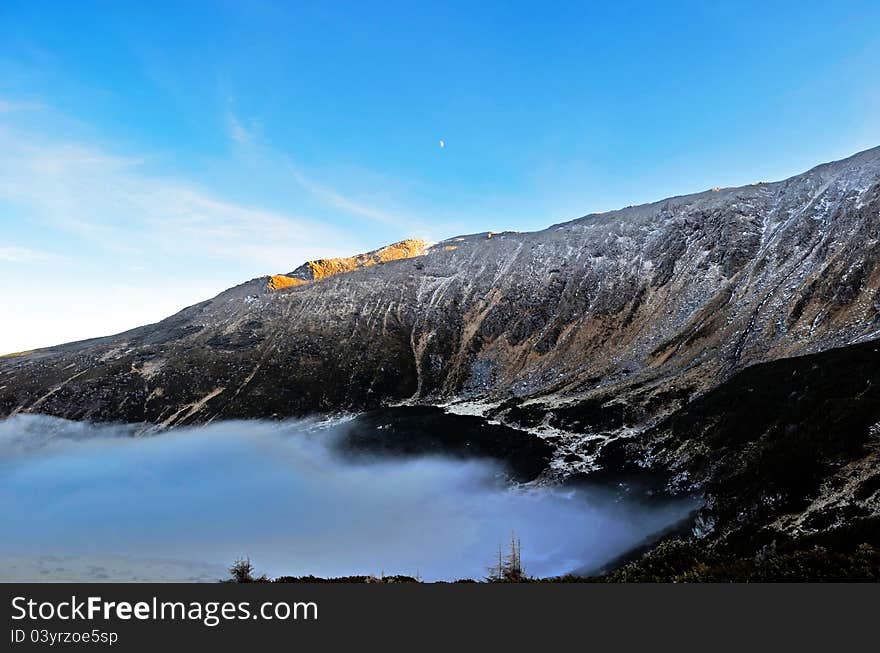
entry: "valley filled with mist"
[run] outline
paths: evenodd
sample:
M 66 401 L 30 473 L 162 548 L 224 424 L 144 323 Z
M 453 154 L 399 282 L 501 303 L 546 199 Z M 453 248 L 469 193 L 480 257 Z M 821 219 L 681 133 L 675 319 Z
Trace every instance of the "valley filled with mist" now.
M 528 573 L 542 577 L 598 568 L 687 516 L 697 505 L 694 497 L 649 503 L 620 496 L 613 488 L 569 488 L 510 483 L 509 467 L 496 459 L 429 454 L 367 453 L 362 446 L 354 454 L 347 444 L 359 428 L 357 421 L 229 421 L 157 434 L 136 435 L 140 425 L 95 425 L 36 415 L 19 415 L 0 422 L 0 509 L 8 525 L 0 558 L 0 577 L 4 580 L 131 581 L 216 581 L 226 576 L 226 566 L 237 557 L 250 557 L 261 574 L 327 576 L 401 574 L 429 580 L 483 579 L 499 547 L 514 531 L 523 544 L 523 564 Z M 372 422 L 382 423 L 382 414 L 371 416 Z

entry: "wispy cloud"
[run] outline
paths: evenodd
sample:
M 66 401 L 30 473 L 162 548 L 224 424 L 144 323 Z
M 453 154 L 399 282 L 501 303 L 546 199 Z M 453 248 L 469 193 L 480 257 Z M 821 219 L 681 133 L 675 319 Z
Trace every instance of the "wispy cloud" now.
M 23 208 L 30 217 L 54 228 L 73 233 L 110 250 L 133 254 L 156 247 L 164 251 L 225 258 L 231 262 L 257 264 L 266 272 L 285 270 L 309 258 L 343 253 L 350 240 L 346 233 L 313 220 L 230 202 L 190 182 L 146 174 L 142 158 L 119 155 L 83 144 L 47 141 L 16 132 L 0 129 L 0 199 Z
M 290 271 L 308 259 L 346 255 L 368 249 L 363 229 L 348 228 L 344 217 L 360 218 L 376 233 L 379 225 L 392 225 L 380 231 L 393 237 L 398 231 L 411 235 L 415 222 L 363 203 L 315 180 L 270 146 L 264 145 L 258 120 L 242 120 L 230 109 L 227 127 L 229 140 L 247 148 L 241 174 L 264 171 L 279 183 L 302 190 L 301 198 L 288 192 L 279 194 L 288 208 L 268 208 L 250 200 L 230 199 L 225 188 L 213 188 L 156 170 L 163 160 L 152 153 L 137 152 L 87 139 L 57 136 L 79 131 L 57 128 L 68 119 L 48 111 L 42 128 L 19 122 L 11 113 L 0 125 L 0 264 L 10 280 L 1 293 L 3 301 L 18 308 L 14 320 L 0 321 L 0 351 L 14 351 L 120 331 L 154 321 L 257 275 Z M 63 262 L 64 273 L 53 278 L 54 299 L 50 306 L 27 285 L 36 264 Z M 3 101 L 0 111 L 23 111 L 40 105 Z M 67 316 L 60 330 L 56 317 L 60 312 Z M 314 210 L 321 220 L 301 212 Z
M 293 179 L 300 187 L 321 202 L 327 205 L 352 215 L 391 225 L 411 225 L 413 221 L 407 220 L 383 210 L 375 208 L 353 200 L 341 194 L 334 189 L 314 181 L 303 174 L 289 161 L 288 168 Z
M 53 260 L 55 257 L 51 254 L 24 247 L 0 247 L 0 262 L 29 264 L 36 263 L 42 263 Z
M 227 134 L 231 140 L 240 145 L 251 145 L 255 140 L 259 127 L 258 123 L 254 121 L 246 124 L 230 111 L 227 115 Z
M 363 249 L 348 232 L 301 216 L 235 202 L 190 181 L 147 172 L 153 158 L 119 153 L 108 148 L 50 138 L 30 132 L 0 127 L 0 256 L 4 280 L 1 300 L 16 309 L 14 319 L 0 321 L 0 354 L 118 332 L 158 320 L 237 283 L 260 275 L 290 271 L 308 259 L 349 254 Z M 55 268 L 52 303 L 27 285 L 35 266 L 48 262 L 52 251 L 64 251 L 64 256 L 51 257 L 51 263 L 65 262 Z M 66 316 L 60 325 L 57 315 Z
M 226 106 L 226 135 L 231 141 L 240 146 L 256 146 L 261 155 L 267 159 L 283 161 L 297 185 L 321 204 L 353 217 L 382 223 L 386 225 L 411 227 L 414 221 L 350 198 L 330 186 L 320 183 L 303 173 L 290 157 L 275 151 L 271 145 L 261 142 L 261 125 L 257 119 L 243 120 L 235 111 L 235 96 L 225 87 L 222 92 Z

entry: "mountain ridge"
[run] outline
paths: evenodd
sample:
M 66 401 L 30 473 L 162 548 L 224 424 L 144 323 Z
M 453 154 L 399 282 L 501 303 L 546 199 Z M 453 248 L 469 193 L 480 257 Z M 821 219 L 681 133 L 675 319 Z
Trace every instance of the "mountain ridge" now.
M 460 403 L 504 421 L 526 414 L 524 426 L 572 440 L 636 432 L 752 364 L 846 345 L 880 334 L 880 275 L 877 246 L 880 208 L 880 148 L 873 148 L 781 181 L 699 192 L 558 223 L 536 232 L 485 232 L 449 238 L 411 255 L 269 292 L 267 276 L 251 280 L 156 323 L 111 336 L 42 349 L 0 361 L 0 416 L 26 410 L 80 419 L 146 422 L 168 426 L 233 417 L 274 417 L 370 408 L 389 403 Z M 585 404 L 628 416 L 606 424 L 553 422 L 559 407 Z

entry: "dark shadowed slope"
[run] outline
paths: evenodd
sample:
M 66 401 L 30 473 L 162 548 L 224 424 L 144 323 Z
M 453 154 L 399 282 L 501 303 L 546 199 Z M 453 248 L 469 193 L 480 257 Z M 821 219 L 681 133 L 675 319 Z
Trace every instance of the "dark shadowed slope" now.
M 691 541 L 669 543 L 612 576 L 617 580 L 828 580 L 858 578 L 880 580 L 880 343 L 871 342 L 816 354 L 757 365 L 746 370 L 671 416 L 637 439 L 616 441 L 605 448 L 599 461 L 609 470 L 641 469 L 668 470 L 674 487 L 702 490 L 707 503 L 698 516 L 696 537 Z

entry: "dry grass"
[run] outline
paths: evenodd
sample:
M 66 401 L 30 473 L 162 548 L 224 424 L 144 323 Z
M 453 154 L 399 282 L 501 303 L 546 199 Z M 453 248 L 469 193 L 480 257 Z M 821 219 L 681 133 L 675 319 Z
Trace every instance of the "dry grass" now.
M 24 356 L 34 352 L 36 350 L 28 350 L 24 351 L 14 352 L 11 353 L 0 355 L 0 358 L 9 358 L 13 357 Z

